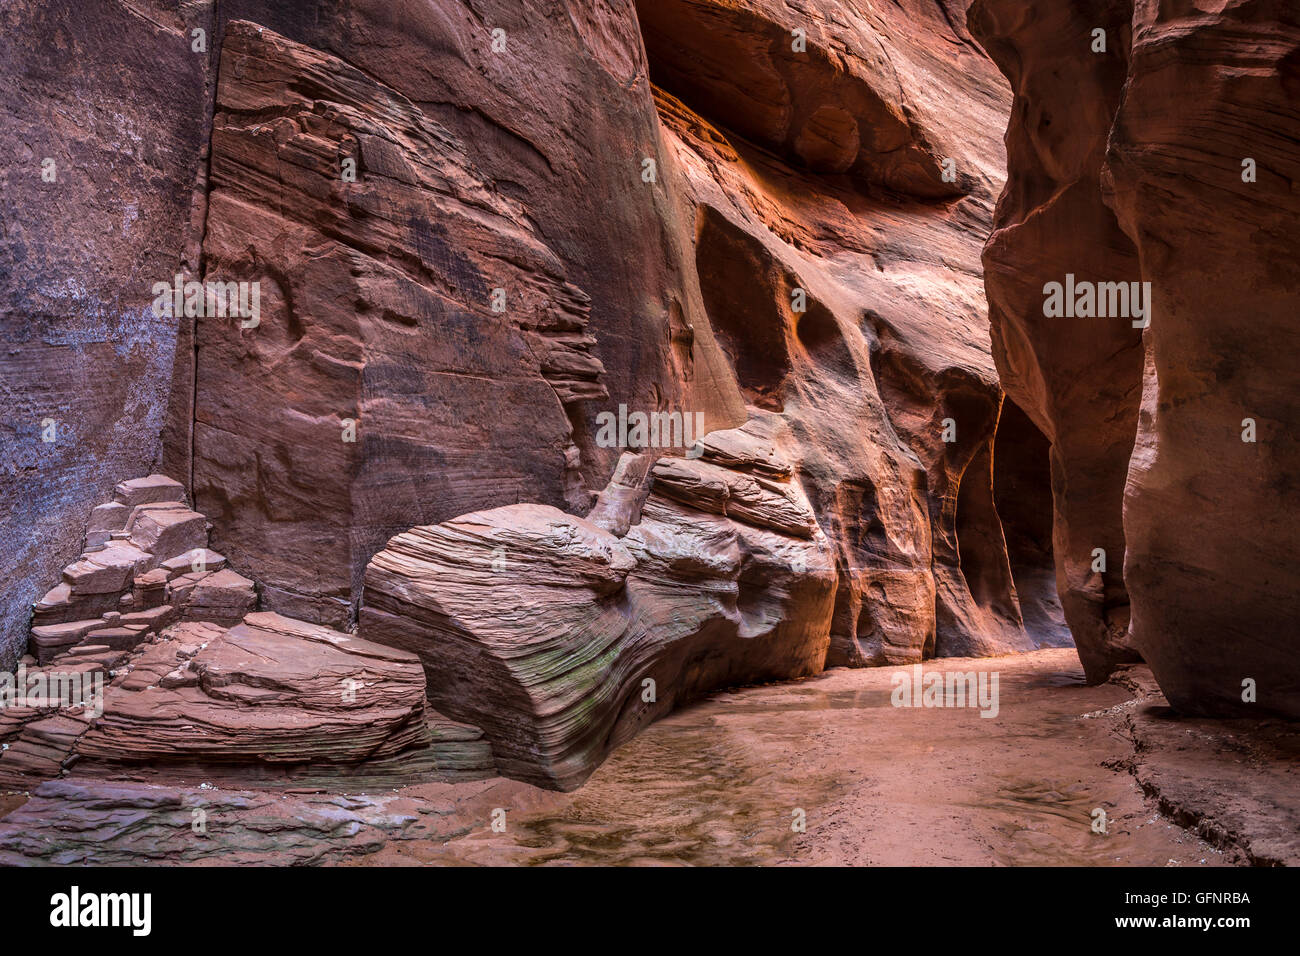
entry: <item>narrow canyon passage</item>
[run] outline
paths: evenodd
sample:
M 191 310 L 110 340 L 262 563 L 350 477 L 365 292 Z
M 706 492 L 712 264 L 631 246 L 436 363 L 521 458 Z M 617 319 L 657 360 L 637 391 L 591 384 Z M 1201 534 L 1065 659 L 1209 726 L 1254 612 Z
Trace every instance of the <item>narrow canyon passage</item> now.
M 0 138 L 17 158 L 0 165 L 0 581 L 0 865 L 615 865 L 1300 866 L 1300 480 L 1297 292 L 1300 288 L 1300 22 L 1282 0 L 1165 4 L 1118 0 L 321 0 L 315 1 L 0 0 Z M 988 679 L 988 700 L 898 701 L 897 682 L 923 673 Z M 1033 898 L 1074 907 L 1077 895 L 1043 883 Z M 961 895 L 1017 899 L 975 879 Z
M 620 864 L 1089 865 L 1214 866 L 1228 862 L 1224 854 L 1159 814 L 1130 774 L 1117 764 L 1133 752 L 1120 724 L 1133 693 L 1114 683 L 1088 687 L 1073 649 L 1046 649 L 1014 657 L 928 661 L 924 672 L 999 672 L 1000 706 L 996 718 L 981 718 L 978 708 L 891 707 L 891 677 L 901 669 L 835 669 L 805 681 L 727 690 L 666 717 L 614 752 L 578 792 L 561 795 L 505 780 L 408 788 L 403 795 L 449 814 L 438 840 L 397 841 L 352 865 L 616 865 Z M 1107 834 L 1092 832 L 1093 812 L 1099 807 L 1107 813 Z M 494 832 L 488 821 L 495 810 L 505 809 L 505 832 Z M 806 814 L 806 833 L 793 830 L 796 809 Z

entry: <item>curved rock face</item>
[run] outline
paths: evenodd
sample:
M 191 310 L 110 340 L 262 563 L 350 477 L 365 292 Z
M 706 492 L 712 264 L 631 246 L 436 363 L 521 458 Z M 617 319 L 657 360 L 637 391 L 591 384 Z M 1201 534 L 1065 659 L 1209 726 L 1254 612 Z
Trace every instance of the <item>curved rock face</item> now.
M 261 279 L 265 318 L 257 329 L 199 322 L 192 458 L 196 501 L 216 522 L 216 541 L 265 583 L 267 606 L 337 627 L 353 620 L 365 563 L 397 530 L 486 507 L 530 499 L 583 512 L 618 457 L 597 442 L 588 415 L 594 404 L 699 411 L 712 428 L 745 420 L 740 397 L 683 281 L 690 264 L 666 190 L 669 171 L 643 183 L 644 160 L 664 162 L 631 6 L 577 3 L 561 18 L 513 3 L 330 3 L 309 16 L 257 3 L 233 4 L 221 14 L 257 22 L 224 24 L 204 251 L 208 277 Z M 355 183 L 344 178 L 342 164 L 355 162 Z M 355 443 L 340 439 L 355 422 Z
M 1125 572 L 1133 598 L 1132 635 L 1172 705 L 1185 712 L 1214 714 L 1271 712 L 1300 717 L 1300 658 L 1295 621 L 1300 598 L 1300 490 L 1295 477 L 1300 467 L 1300 370 L 1297 366 L 1300 223 L 1300 155 L 1300 16 L 1292 3 L 1266 2 L 1177 7 L 1137 4 L 1128 83 L 1110 135 L 1105 186 L 1120 223 L 1135 243 L 1156 309 L 1145 337 L 1147 354 L 1139 429 L 1124 500 L 1124 526 L 1128 544 Z M 1196 104 L 1194 120 L 1179 121 L 1189 101 Z
M 643 473 L 648 495 L 627 505 L 622 534 L 542 505 L 519 505 L 479 512 L 398 535 L 369 563 L 361 623 L 366 638 L 413 651 L 426 663 L 429 700 L 444 713 L 485 729 L 502 773 L 550 788 L 571 789 L 581 784 L 611 749 L 680 703 L 717 686 L 809 676 L 821 671 L 826 654 L 835 582 L 831 550 L 797 484 L 765 435 L 742 431 L 707 444 L 701 459 L 663 458 Z M 604 521 L 618 508 L 598 508 L 593 518 Z
M 920 661 L 926 655 L 1006 653 L 1036 646 L 1025 631 L 992 494 L 992 445 L 1001 397 L 988 345 L 975 245 L 985 235 L 1001 176 L 997 125 L 1006 110 L 1005 91 L 971 39 L 940 4 L 916 3 L 883 11 L 850 4 L 814 4 L 798 11 L 777 2 L 639 4 L 662 124 L 684 174 L 683 200 L 694 212 L 697 275 L 707 314 L 747 402 L 785 418 L 798 442 L 798 471 L 821 524 L 836 549 L 840 576 L 828 663 L 858 665 Z M 811 145 L 830 136 L 823 119 L 852 103 L 839 143 L 854 147 L 836 162 Z
M 709 433 L 696 449 L 703 457 L 662 456 L 635 442 L 590 516 L 611 538 L 560 512 L 529 506 L 480 512 L 399 535 L 368 566 L 360 627 L 367 638 L 413 650 L 424 658 L 436 707 L 486 730 L 504 772 L 550 786 L 576 786 L 628 729 L 703 690 L 721 683 L 814 673 L 824 665 L 915 662 L 929 656 L 1004 654 L 1063 639 L 1040 522 L 1032 522 L 1018 568 L 1034 592 L 1035 627 L 1027 631 L 995 499 L 995 440 L 1002 398 L 988 344 L 976 250 L 988 227 L 1000 178 L 996 132 L 1007 103 L 990 64 L 938 3 L 911 3 L 884 13 L 854 5 L 686 2 L 638 4 L 666 158 L 661 167 L 682 221 L 694 221 L 694 280 L 703 309 L 689 320 L 695 330 L 710 326 L 749 414 L 743 429 Z M 779 548 L 740 546 L 702 515 L 726 516 L 738 530 L 755 521 L 790 539 Z M 1047 444 L 1039 439 L 1040 468 L 1021 467 L 1020 482 L 1045 481 Z M 637 681 L 652 675 L 661 691 L 655 701 L 640 700 Z M 658 567 L 672 570 L 662 590 L 646 589 L 645 577 Z M 799 562 L 783 556 L 775 575 L 757 556 L 786 554 L 793 542 Z M 781 464 L 747 446 L 759 439 L 779 447 Z M 661 529 L 705 520 L 705 535 Z M 797 551 L 804 536 L 818 545 L 817 562 Z M 798 508 L 772 490 L 797 489 Z M 833 589 L 821 580 L 828 559 L 836 577 Z M 682 655 L 708 662 L 683 670 Z M 508 553 L 525 556 L 512 572 Z
M 1008 181 L 985 258 L 996 357 L 1004 386 L 1051 441 L 1056 549 L 1062 602 L 1090 679 L 1104 677 L 1116 663 L 1141 651 L 1171 704 L 1187 713 L 1300 715 L 1300 672 L 1293 625 L 1300 584 L 1293 475 L 1300 455 L 1290 424 L 1296 420 L 1295 322 L 1297 215 L 1295 141 L 1300 134 L 1300 21 L 1285 2 L 1161 5 L 1117 0 L 1070 5 L 976 0 L 969 13 L 972 30 L 1010 78 L 1016 97 L 1008 130 Z M 1063 281 L 1066 272 L 1076 281 L 1144 282 L 1148 311 L 1145 333 L 1125 316 L 1098 319 L 1043 316 L 1044 284 Z M 1105 549 L 1106 570 L 1098 573 L 1087 557 L 1095 546 Z M 1095 51 L 1097 29 L 1104 30 L 1108 48 Z
M 1122 519 L 1124 485 L 1136 427 L 1140 395 L 1141 333 L 1128 318 L 1063 318 L 1044 315 L 1044 286 L 1072 275 L 1081 282 L 1127 282 L 1139 279 L 1138 255 L 1101 197 L 1100 181 L 1106 138 L 1125 77 L 1124 52 L 1128 42 L 1128 4 L 1107 0 L 1081 4 L 1011 0 L 976 0 L 969 10 L 970 28 L 1011 81 L 1014 97 L 1006 138 L 1008 175 L 984 258 L 994 353 L 1002 386 L 1051 443 L 1057 588 L 1089 680 L 1101 681 L 1120 663 L 1138 659 L 1128 636 L 1129 600 L 1123 577 L 1125 542 Z M 1109 52 L 1093 54 L 1090 47 L 1093 29 L 1105 29 Z

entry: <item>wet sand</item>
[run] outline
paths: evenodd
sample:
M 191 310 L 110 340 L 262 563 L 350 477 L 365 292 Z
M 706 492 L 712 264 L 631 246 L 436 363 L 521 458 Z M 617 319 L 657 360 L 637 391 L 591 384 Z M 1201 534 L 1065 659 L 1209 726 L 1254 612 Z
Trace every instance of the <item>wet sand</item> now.
M 1158 814 L 1123 764 L 1134 752 L 1122 720 L 1134 694 L 1116 683 L 1087 688 L 1074 650 L 1053 649 L 1015 657 L 927 662 L 924 671 L 998 671 L 999 714 L 987 719 L 975 708 L 893 707 L 891 676 L 905 668 L 837 669 L 806 681 L 722 691 L 657 723 L 617 751 L 578 792 L 562 795 L 506 780 L 409 788 L 403 795 L 439 821 L 438 838 L 392 841 L 380 852 L 344 865 L 825 864 L 878 865 L 1226 865 L 1228 857 Z M 504 833 L 491 829 L 493 810 L 506 810 Z M 1107 814 L 1106 834 L 1093 832 L 1094 810 Z

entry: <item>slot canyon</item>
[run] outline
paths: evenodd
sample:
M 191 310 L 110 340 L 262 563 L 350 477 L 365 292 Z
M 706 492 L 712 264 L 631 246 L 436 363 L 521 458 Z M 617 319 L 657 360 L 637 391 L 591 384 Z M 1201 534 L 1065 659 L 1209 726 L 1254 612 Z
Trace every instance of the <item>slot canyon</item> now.
M 7 0 L 0 8 L 0 288 L 5 346 L 0 352 L 0 865 L 881 865 L 1282 866 L 1300 863 L 1300 151 L 1300 8 L 1280 0 Z M 1066 291 L 1063 313 L 1045 303 L 1052 282 Z

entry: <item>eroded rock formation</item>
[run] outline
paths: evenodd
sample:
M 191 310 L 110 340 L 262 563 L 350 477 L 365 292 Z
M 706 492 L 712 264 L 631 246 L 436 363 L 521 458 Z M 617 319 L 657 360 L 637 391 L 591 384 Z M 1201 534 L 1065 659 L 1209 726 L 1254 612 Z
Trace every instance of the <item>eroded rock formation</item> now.
M 33 607 L 31 647 L 40 665 L 65 652 L 130 651 L 152 634 L 180 619 L 235 624 L 257 604 L 252 581 L 227 568 L 225 557 L 207 549 L 209 525 L 204 516 L 185 505 L 183 485 L 165 476 L 154 475 L 117 484 L 114 500 L 95 507 L 86 526 L 85 549 L 80 559 L 64 569 L 62 582 L 47 592 Z
M 466 515 L 437 526 L 418 527 L 394 538 L 368 565 L 361 631 L 367 638 L 415 651 L 425 661 L 431 702 L 446 714 L 485 729 L 502 773 L 546 786 L 571 789 L 581 783 L 613 747 L 684 700 L 721 685 L 809 676 L 820 671 L 826 658 L 836 576 L 829 544 L 772 436 L 757 428 L 711 435 L 699 459 L 660 458 L 647 473 L 648 496 L 630 507 L 619 534 L 547 506 L 519 505 Z
M 529 223 L 528 211 L 476 168 L 457 139 L 402 96 L 339 60 L 243 21 L 226 29 L 212 142 L 212 170 L 204 254 L 207 279 L 235 277 L 262 282 L 261 321 L 253 328 L 239 318 L 199 322 L 194 444 L 195 495 L 234 544 L 231 556 L 268 583 L 267 605 L 334 625 L 346 625 L 352 613 L 355 571 L 396 531 L 417 521 L 499 499 L 510 483 L 519 495 L 563 501 L 578 458 L 565 406 L 607 396 L 587 329 L 590 297 L 566 279 L 564 266 Z M 498 413 L 507 408 L 528 408 L 527 416 Z
M 1167 5 L 1111 0 L 1069 5 L 978 0 L 969 11 L 972 29 L 1007 74 L 1016 95 L 1008 134 L 1008 180 L 985 259 L 995 353 L 1004 386 L 1051 442 L 1058 579 L 1063 606 L 1090 678 L 1097 679 L 1140 651 L 1172 705 L 1189 713 L 1300 715 L 1300 668 L 1293 624 L 1300 588 L 1293 474 L 1300 458 L 1291 425 L 1296 419 L 1295 322 L 1297 214 L 1295 141 L 1300 135 L 1300 21 L 1285 2 Z M 1081 282 L 1143 282 L 1150 291 L 1146 317 L 1046 318 L 1044 285 L 1069 275 Z M 1105 551 L 1105 569 L 1097 569 L 1094 548 Z
M 224 866 L 269 865 L 313 865 L 376 851 L 389 840 L 415 835 L 422 821 L 398 796 L 317 795 L 288 797 L 264 792 L 152 786 L 127 782 L 56 780 L 40 785 L 26 804 L 6 817 L 0 827 L 0 866 L 186 864 L 205 861 Z
M 1144 654 L 1176 708 L 1216 713 L 1253 706 L 1295 716 L 1300 685 L 1288 620 L 1297 595 L 1295 523 L 1263 520 L 1294 499 L 1292 329 L 1299 26 L 1279 1 L 1182 8 L 1104 0 L 1069 5 L 976 0 L 967 20 L 961 1 L 573 0 L 538 6 L 498 0 L 326 0 L 320 4 L 111 2 L 87 16 L 71 4 L 22 2 L 0 12 L 0 56 L 26 64 L 20 84 L 3 72 L 20 163 L 0 171 L 8 333 L 0 558 L 13 572 L 0 655 L 34 670 L 105 677 L 104 708 L 27 706 L 0 711 L 0 781 L 19 787 L 57 776 L 50 812 L 103 806 L 130 841 L 129 810 L 153 797 L 111 789 L 123 780 L 355 786 L 503 773 L 549 787 L 572 789 L 645 722 L 718 685 L 812 676 L 824 668 L 1001 654 L 1076 641 L 1090 681 Z M 1150 282 L 1150 329 L 1124 315 L 1069 320 L 1044 312 L 1045 284 Z M 209 314 L 214 298 L 189 299 L 185 282 L 255 285 L 253 314 Z M 601 419 L 626 412 L 698 427 L 609 441 Z M 124 68 L 108 68 L 102 38 L 131 30 Z M 159 313 L 155 285 L 175 280 L 185 307 Z M 79 790 L 67 774 L 106 780 L 106 791 Z M 66 77 L 43 36 L 76 59 Z
M 36 609 L 42 661 L 77 652 L 105 663 L 165 629 L 164 613 L 217 624 L 223 648 L 277 631 L 245 620 L 251 606 L 331 629 L 410 648 L 425 661 L 434 704 L 482 729 L 510 772 L 569 787 L 639 723 L 718 683 L 812 674 L 824 666 L 915 662 L 929 656 L 1008 653 L 1061 637 L 1038 524 L 1012 562 L 998 512 L 995 439 L 1003 399 L 988 342 L 978 254 L 1001 183 L 1006 88 L 949 0 L 912 0 L 883 9 L 832 2 L 570 2 L 540 11 L 507 2 L 322 3 L 312 11 L 240 0 L 160 19 L 176 42 L 202 28 L 191 69 L 209 104 L 171 117 L 201 144 L 185 250 L 142 272 L 130 301 L 148 309 L 156 281 L 256 284 L 256 315 L 185 308 L 152 317 L 175 350 L 168 402 L 146 452 L 182 478 L 211 524 L 210 566 L 187 570 L 182 555 L 208 546 L 188 508 L 120 502 L 95 513 L 107 547 L 86 556 Z M 171 649 L 141 652 L 165 675 L 179 715 L 217 705 L 202 653 L 183 668 Z M 623 410 L 700 422 L 682 442 L 602 441 L 599 418 Z M 88 741 L 100 761 L 135 748 L 152 713 L 108 715 Z M 484 649 L 507 662 L 471 690 L 456 683 L 457 668 Z M 597 645 L 608 652 L 594 704 L 572 673 Z M 542 664 L 496 653 L 524 623 Z M 500 548 L 522 552 L 489 578 L 477 564 Z M 659 687 L 651 708 L 632 704 L 649 669 Z M 584 612 L 600 622 L 590 647 L 572 636 Z M 1017 589 L 1033 581 L 1031 627 Z M 592 606 L 568 611 L 560 595 L 578 593 Z M 1019 482 L 1043 480 L 1028 461 Z M 157 613 L 148 630 L 129 615 Z
M 663 127 L 685 174 L 684 198 L 696 220 L 696 266 L 707 315 L 749 403 L 785 417 L 798 443 L 798 470 L 819 520 L 836 549 L 839 576 L 829 664 L 877 664 L 915 661 L 932 654 L 987 654 L 1028 648 L 991 493 L 992 441 L 1001 396 L 987 348 L 982 297 L 971 243 L 986 227 L 1001 175 L 995 129 L 1005 108 L 1004 91 L 969 38 L 940 5 L 915 4 L 882 12 L 824 3 L 811 14 L 776 3 L 640 5 Z M 959 523 L 978 547 L 959 547 Z M 795 31 L 803 31 L 807 52 L 794 50 Z
M 32 651 L 15 675 L 5 674 L 0 703 L 0 787 L 25 788 L 75 769 L 76 775 L 138 780 L 198 779 L 238 785 L 375 786 L 429 779 L 470 779 L 495 774 L 491 750 L 480 729 L 448 720 L 427 706 L 424 671 L 415 655 L 272 612 L 253 612 L 258 599 L 253 582 L 223 566 L 225 559 L 206 550 L 206 518 L 184 506 L 179 482 L 156 475 L 120 483 L 115 501 L 96 507 L 90 516 L 86 554 L 65 572 L 66 581 L 36 606 L 36 621 L 50 615 L 73 620 L 33 626 Z M 77 620 L 100 606 L 119 608 L 98 619 Z M 163 554 L 183 548 L 180 558 L 160 562 L 149 546 Z M 191 563 L 208 562 L 208 568 L 195 571 Z

